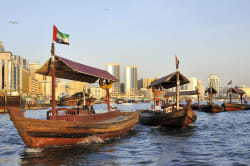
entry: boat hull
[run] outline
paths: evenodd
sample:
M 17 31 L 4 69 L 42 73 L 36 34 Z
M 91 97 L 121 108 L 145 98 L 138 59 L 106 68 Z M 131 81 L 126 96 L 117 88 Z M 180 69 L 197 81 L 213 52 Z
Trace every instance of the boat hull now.
M 201 111 L 211 113 L 217 113 L 225 111 L 222 109 L 224 108 L 216 104 L 208 104 L 206 105 L 202 105 L 200 108 Z
M 226 112 L 227 111 L 233 111 L 246 110 L 250 109 L 250 105 L 246 104 L 231 103 L 224 103 L 223 106 Z
M 59 146 L 75 144 L 86 142 L 91 141 L 89 140 L 95 141 L 108 139 L 124 135 L 138 122 L 139 116 L 139 112 L 127 113 L 121 113 L 121 116 L 114 117 L 110 117 L 98 122 L 94 121 L 95 122 L 86 121 L 88 122 L 80 121 L 76 121 L 54 120 L 45 120 L 25 118 L 19 113 L 15 112 L 15 108 L 10 108 L 10 117 L 18 131 L 26 146 L 33 148 L 40 148 L 50 146 Z M 110 115 L 106 113 L 107 117 Z
M 194 123 L 195 120 L 196 122 L 197 117 L 195 113 L 191 110 L 182 109 L 182 110 L 165 113 L 166 112 L 157 112 L 149 110 L 145 110 L 141 111 L 140 116 L 140 123 L 144 125 L 150 125 L 154 126 L 159 125 L 169 127 L 186 127 Z

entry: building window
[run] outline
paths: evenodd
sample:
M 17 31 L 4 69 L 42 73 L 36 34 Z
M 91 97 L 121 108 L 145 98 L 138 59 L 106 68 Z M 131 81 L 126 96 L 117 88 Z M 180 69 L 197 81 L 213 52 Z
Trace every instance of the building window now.
M 23 59 L 23 66 L 26 67 L 26 59 Z
M 4 89 L 4 78 L 5 74 L 4 76 L 5 70 L 5 66 L 4 68 L 5 64 L 5 62 L 6 61 L 2 60 L 2 89 Z

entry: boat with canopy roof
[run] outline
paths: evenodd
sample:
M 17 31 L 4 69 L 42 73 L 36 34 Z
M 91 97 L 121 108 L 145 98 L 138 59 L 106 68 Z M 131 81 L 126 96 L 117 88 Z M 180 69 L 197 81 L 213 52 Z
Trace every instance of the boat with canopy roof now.
M 141 111 L 139 120 L 141 124 L 148 125 L 158 125 L 170 127 L 186 127 L 190 125 L 193 125 L 194 121 L 196 121 L 197 117 L 195 113 L 191 108 L 191 101 L 187 102 L 189 104 L 184 107 L 180 107 L 179 100 L 180 96 L 180 92 L 179 91 L 180 85 L 186 84 L 190 82 L 182 73 L 181 74 L 178 68 L 177 68 L 176 72 L 170 74 L 159 79 L 155 80 L 150 84 L 148 88 L 152 88 L 153 92 L 155 96 L 154 99 L 154 103 L 153 110 L 143 110 Z M 155 104 L 158 99 L 158 95 L 162 92 L 162 88 L 167 89 L 174 88 L 172 87 L 176 87 L 176 103 L 171 105 L 166 106 L 163 111 L 158 111 L 154 108 L 156 108 Z
M 129 132 L 130 129 L 135 126 L 139 118 L 139 111 L 131 112 L 122 112 L 119 110 L 111 110 L 109 102 L 109 92 L 110 84 L 118 80 L 106 71 L 81 64 L 59 56 L 55 56 L 54 46 L 52 42 L 51 57 L 36 73 L 52 77 L 52 109 L 47 112 L 47 120 L 38 119 L 25 118 L 23 113 L 19 107 L 9 107 L 10 118 L 15 126 L 20 136 L 23 140 L 26 146 L 33 148 L 38 148 L 50 146 L 61 146 L 81 143 L 93 139 L 100 139 L 104 140 L 124 135 Z M 102 87 L 106 89 L 107 112 L 98 114 L 88 114 L 88 112 L 83 111 L 72 108 L 55 108 L 55 78 L 61 78 L 91 83 L 95 83 L 98 79 L 103 84 Z
M 208 93 L 208 100 L 207 104 L 203 105 L 200 106 L 201 111 L 211 113 L 216 113 L 224 111 L 222 107 L 214 103 L 213 102 L 213 95 L 214 95 L 218 92 L 212 87 L 210 87 L 206 89 L 205 92 L 206 93 Z
M 227 92 L 228 94 L 229 92 L 229 103 L 224 102 L 222 105 L 224 107 L 225 111 L 233 111 L 242 110 L 246 110 L 250 109 L 250 105 L 248 104 L 243 104 L 243 96 L 245 93 L 246 92 L 241 89 L 237 88 L 229 88 Z M 232 95 L 234 94 L 238 94 L 240 97 L 241 103 L 233 103 L 232 100 Z

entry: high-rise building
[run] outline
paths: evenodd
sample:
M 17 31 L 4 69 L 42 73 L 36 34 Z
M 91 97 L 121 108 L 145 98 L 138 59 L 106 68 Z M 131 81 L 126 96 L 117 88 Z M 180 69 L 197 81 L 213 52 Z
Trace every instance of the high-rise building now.
M 28 90 L 29 83 L 28 79 L 29 75 L 28 62 L 27 60 L 17 55 L 13 55 L 12 52 L 8 52 L 4 51 L 2 43 L 0 43 L 1 50 L 0 53 L 0 89 L 7 91 L 8 95 L 21 95 L 22 93 L 26 93 Z
M 125 85 L 125 93 L 129 98 L 129 96 L 133 96 L 137 95 L 137 88 L 138 90 L 137 85 L 137 66 L 133 65 L 129 65 L 131 66 L 125 66 L 125 77 L 124 81 Z
M 48 96 L 50 95 L 49 91 L 52 89 L 49 86 L 49 78 L 45 76 L 38 74 L 35 73 L 36 71 L 37 70 L 41 68 L 41 67 L 40 63 L 33 63 L 29 65 L 30 72 L 30 76 L 29 80 L 30 82 L 29 91 L 29 95 L 38 96 Z
M 138 80 L 138 90 L 140 90 L 142 88 L 146 88 L 150 85 L 153 80 L 152 78 L 140 78 L 142 79 Z
M 120 64 L 106 64 L 106 70 L 116 78 L 119 80 L 120 80 Z M 118 82 L 114 82 L 113 86 L 110 90 L 110 94 L 113 96 L 117 96 L 120 95 L 121 91 L 120 90 L 120 81 L 116 81 Z
M 189 77 L 190 83 L 187 84 L 187 90 L 192 91 L 196 90 L 198 86 L 198 84 L 197 86 L 198 81 L 196 77 L 191 77 L 190 79 Z
M 218 97 L 219 95 L 219 77 L 215 76 L 214 74 L 210 74 L 208 78 L 208 87 L 213 87 L 217 92 L 218 93 L 214 96 Z
M 153 96 L 152 89 L 148 89 L 148 87 L 151 83 L 153 80 L 152 78 L 140 78 L 142 79 L 138 80 L 138 87 L 139 93 L 144 94 L 142 95 L 146 98 L 152 98 Z
M 204 98 L 204 88 L 202 84 L 202 82 L 203 81 L 199 80 L 197 82 L 197 87 L 200 98 L 202 101 Z
M 0 41 L 0 52 L 4 52 L 4 47 L 2 43 L 2 41 Z

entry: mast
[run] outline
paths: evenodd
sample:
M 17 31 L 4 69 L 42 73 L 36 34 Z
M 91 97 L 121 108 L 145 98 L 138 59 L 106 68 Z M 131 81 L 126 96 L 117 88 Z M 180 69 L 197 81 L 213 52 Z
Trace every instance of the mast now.
M 108 112 L 110 112 L 110 100 L 109 97 L 110 99 L 109 90 L 107 87 L 106 92 L 106 100 Z
M 232 103 L 232 87 L 230 90 L 229 98 L 230 96 L 230 103 Z
M 51 66 L 52 82 L 52 89 L 51 87 L 52 91 L 52 119 L 55 119 L 55 51 L 54 44 L 52 41 L 51 50 Z
M 180 84 L 179 75 L 179 70 L 177 67 L 176 71 L 177 77 L 176 75 L 177 79 L 176 77 L 177 84 L 176 91 L 176 102 L 177 106 L 176 107 L 178 112 L 179 108 L 179 88 Z

